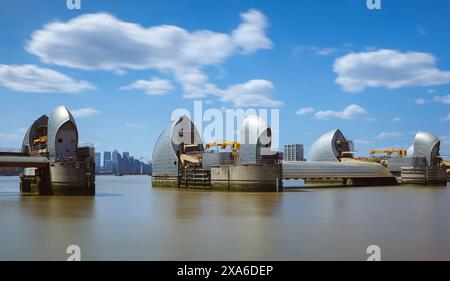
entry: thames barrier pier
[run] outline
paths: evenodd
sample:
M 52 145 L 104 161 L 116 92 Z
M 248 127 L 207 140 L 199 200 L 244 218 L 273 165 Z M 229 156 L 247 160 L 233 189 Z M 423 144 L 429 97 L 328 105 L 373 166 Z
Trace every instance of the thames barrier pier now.
M 395 177 L 388 169 L 380 164 L 373 161 L 361 160 L 354 159 L 353 155 L 354 151 L 353 142 L 347 139 L 339 129 L 337 129 L 326 133 L 320 137 L 311 145 L 309 157 L 308 161 L 283 161 L 283 177 L 286 179 L 303 179 L 309 183 L 336 183 L 356 185 L 390 185 L 397 184 Z
M 418 132 L 409 150 L 395 149 L 385 149 L 373 150 L 370 157 L 356 157 L 353 141 L 347 139 L 338 128 L 321 136 L 312 144 L 308 161 L 282 161 L 281 153 L 271 150 L 271 131 L 262 118 L 255 116 L 248 116 L 240 127 L 240 141 L 219 141 L 203 144 L 200 135 L 192 122 L 186 115 L 171 122 L 157 140 L 153 153 L 152 187 L 196 188 L 233 191 L 283 191 L 282 179 L 303 179 L 307 183 L 330 183 L 348 186 L 372 186 L 406 184 L 433 185 L 447 185 L 447 167 L 439 154 L 440 140 L 431 133 L 423 131 Z M 386 151 L 389 157 L 376 157 L 372 154 Z M 229 151 L 212 151 L 211 147 L 230 148 Z M 398 157 L 391 157 L 393 152 L 398 153 Z
M 432 185 L 446 185 L 447 181 L 446 165 L 439 153 L 440 147 L 440 140 L 430 132 L 420 131 L 416 134 L 412 145 L 407 149 L 373 149 L 370 157 L 354 157 L 354 146 L 352 140 L 347 140 L 340 130 L 336 129 L 321 136 L 311 145 L 309 161 L 283 161 L 283 178 L 288 179 L 304 179 L 309 182 L 314 183 L 330 182 L 351 185 L 382 185 L 405 184 Z M 374 155 L 382 152 L 387 153 L 386 157 L 378 157 Z M 392 157 L 393 152 L 399 155 L 396 157 Z
M 170 123 L 157 140 L 153 153 L 152 187 L 198 188 L 231 191 L 282 191 L 282 167 L 279 153 L 270 151 L 271 137 L 271 132 L 261 117 L 249 116 L 243 121 L 240 132 L 241 142 L 229 142 L 225 141 L 203 144 L 195 126 L 187 116 L 182 116 Z M 217 152 L 204 149 L 214 146 L 225 148 L 231 145 L 231 151 Z
M 24 168 L 20 178 L 20 189 L 22 193 L 28 194 L 51 195 L 95 195 L 95 166 L 94 159 L 95 151 L 94 147 L 90 146 L 78 147 L 78 132 L 75 120 L 67 108 L 63 106 L 58 106 L 50 116 L 43 115 L 33 122 L 33 123 L 26 133 L 23 142 L 21 152 L 0 152 L 0 167 L 15 167 Z

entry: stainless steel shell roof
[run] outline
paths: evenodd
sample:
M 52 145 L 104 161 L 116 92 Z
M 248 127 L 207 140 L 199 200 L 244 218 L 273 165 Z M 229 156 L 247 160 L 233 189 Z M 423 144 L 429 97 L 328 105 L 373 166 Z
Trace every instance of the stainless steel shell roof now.
M 414 147 L 413 152 L 413 157 L 425 157 L 427 160 L 427 164 L 430 166 L 436 165 L 437 157 L 439 155 L 440 141 L 436 136 L 431 133 L 424 131 L 419 131 L 416 135 L 414 140 L 413 147 Z
M 413 144 L 411 145 L 407 148 L 407 156 L 413 156 L 414 154 L 414 146 Z
M 39 126 L 46 125 L 48 124 L 48 116 L 44 115 L 42 115 L 42 116 L 35 120 L 28 130 L 27 131 L 24 137 L 22 144 L 22 151 L 25 152 L 30 152 L 30 147 L 34 139 L 38 138 L 37 134 L 37 130 Z
M 197 144 L 201 146 L 202 142 L 199 133 L 190 119 L 186 116 L 182 116 L 172 121 L 160 135 L 154 147 L 152 159 L 152 175 L 157 176 L 177 175 L 178 171 L 178 159 L 177 152 L 181 152 L 181 144 Z
M 351 162 L 340 162 L 332 161 L 334 162 L 324 161 L 309 162 L 295 161 L 291 162 L 287 161 L 283 161 L 283 179 L 308 178 L 384 178 L 393 177 L 389 170 L 377 163 Z
M 58 106 L 53 112 L 50 117 L 48 121 L 48 147 L 49 157 L 55 157 L 56 151 L 56 137 L 59 130 L 62 126 L 68 122 L 71 122 L 74 126 L 77 131 L 77 128 L 75 120 L 70 112 L 67 108 L 63 106 Z M 76 142 L 78 145 L 78 132 L 76 132 Z
M 345 137 L 339 129 L 336 129 L 325 134 L 320 137 L 311 145 L 310 150 L 309 157 L 308 161 L 328 161 L 335 162 L 339 161 L 338 156 L 339 158 L 339 153 L 337 149 L 337 141 L 346 141 Z

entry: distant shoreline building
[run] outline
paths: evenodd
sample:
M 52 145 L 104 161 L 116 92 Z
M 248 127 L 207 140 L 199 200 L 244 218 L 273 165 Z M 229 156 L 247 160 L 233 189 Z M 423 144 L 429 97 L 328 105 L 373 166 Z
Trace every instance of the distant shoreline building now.
M 0 176 L 19 176 L 22 170 L 21 168 L 0 168 Z
M 96 171 L 100 170 L 101 168 L 101 153 L 96 152 L 95 155 L 95 167 Z
M 287 144 L 289 145 L 284 145 L 283 160 L 286 161 L 306 161 L 304 158 L 304 145 L 302 144 Z

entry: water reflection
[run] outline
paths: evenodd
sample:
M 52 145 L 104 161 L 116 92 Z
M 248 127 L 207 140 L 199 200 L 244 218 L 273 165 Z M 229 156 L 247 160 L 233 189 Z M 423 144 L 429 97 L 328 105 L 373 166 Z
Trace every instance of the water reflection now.
M 368 245 L 377 244 L 382 248 L 383 259 L 450 259 L 450 221 L 448 217 L 450 210 L 450 189 L 434 187 L 309 188 L 289 190 L 283 193 L 241 193 L 193 191 L 170 189 L 151 189 L 150 177 L 97 177 L 97 197 L 25 196 L 19 194 L 18 179 L 0 177 L 0 259 L 12 259 L 65 260 L 65 248 L 71 244 L 81 245 L 83 259 L 132 260 L 201 260 L 208 259 L 231 260 L 235 259 L 254 260 L 352 259 L 363 260 L 367 258 L 365 251 Z
M 20 198 L 18 210 L 22 212 L 21 216 L 34 217 L 38 219 L 52 218 L 58 220 L 63 220 L 67 219 L 74 220 L 92 217 L 94 207 L 95 197 L 86 197 L 54 196 L 56 197 L 48 196 L 21 196 Z
M 238 193 L 220 192 L 175 190 L 177 191 L 168 191 L 171 197 L 167 198 L 169 200 L 173 199 L 174 202 L 169 204 L 175 211 L 176 218 L 180 220 L 191 219 L 196 219 L 207 216 L 242 217 L 267 217 L 278 216 L 280 212 L 283 197 L 283 193 Z M 163 193 L 163 189 L 157 191 Z

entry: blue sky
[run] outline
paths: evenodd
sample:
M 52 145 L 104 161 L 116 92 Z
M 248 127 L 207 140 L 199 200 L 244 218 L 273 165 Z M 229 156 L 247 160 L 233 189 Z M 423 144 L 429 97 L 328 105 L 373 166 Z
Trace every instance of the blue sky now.
M 153 1 L 81 0 L 81 10 L 68 10 L 65 1 L 2 1 L 0 16 L 0 147 L 19 147 L 24 133 L 34 119 L 61 104 L 76 112 L 81 142 L 95 143 L 98 151 L 117 149 L 150 158 L 155 141 L 170 119 L 171 112 L 177 108 L 192 109 L 194 99 L 203 101 L 206 108 L 261 107 L 280 108 L 280 144 L 304 143 L 307 148 L 319 135 L 339 127 L 347 137 L 355 141 L 357 151 L 362 155 L 372 148 L 408 146 L 417 130 L 427 130 L 436 134 L 443 141 L 441 154 L 450 154 L 450 16 L 450 0 L 423 1 L 382 0 L 382 10 L 368 10 L 365 0 L 321 1 L 176 1 Z

